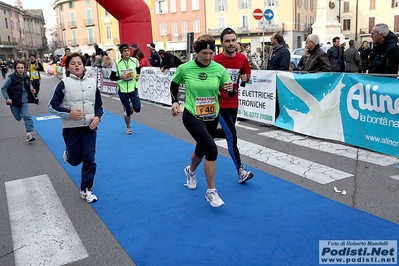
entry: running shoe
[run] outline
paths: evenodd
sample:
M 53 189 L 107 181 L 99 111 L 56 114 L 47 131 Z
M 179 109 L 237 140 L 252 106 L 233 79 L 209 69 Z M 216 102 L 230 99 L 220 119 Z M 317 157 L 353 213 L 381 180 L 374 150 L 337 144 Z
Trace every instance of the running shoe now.
M 249 171 L 247 171 L 243 165 L 241 165 L 238 170 L 238 173 L 239 183 L 242 184 L 249 180 L 254 176 L 253 172 Z
M 195 172 L 191 173 L 190 168 L 190 166 L 188 166 L 184 168 L 184 172 L 187 178 L 185 186 L 192 190 L 196 188 L 197 183 L 196 179 L 196 175 Z
M 89 203 L 96 202 L 97 200 L 97 198 L 90 190 L 86 189 L 86 191 L 80 191 L 81 197 L 87 201 Z
M 220 207 L 224 205 L 225 204 L 218 194 L 216 190 L 215 191 L 209 192 L 207 191 L 205 195 L 205 199 L 209 202 L 212 207 Z
M 32 142 L 36 140 L 34 136 L 33 137 L 31 132 L 28 132 L 27 135 L 27 142 Z
M 63 155 L 63 159 L 65 163 L 68 163 L 68 159 L 67 152 L 68 151 L 64 150 Z
M 132 129 L 129 125 L 126 129 L 126 134 L 131 135 L 132 133 Z

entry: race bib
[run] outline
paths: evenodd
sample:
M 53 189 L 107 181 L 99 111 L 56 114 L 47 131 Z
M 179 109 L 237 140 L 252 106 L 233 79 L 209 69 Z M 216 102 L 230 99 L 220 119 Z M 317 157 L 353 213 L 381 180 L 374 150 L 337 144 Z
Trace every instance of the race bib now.
M 229 74 L 233 84 L 238 84 L 239 78 L 239 70 L 237 69 L 226 69 Z
M 215 119 L 216 115 L 216 101 L 215 97 L 197 97 L 195 101 L 196 109 L 196 117 L 204 121 L 211 121 Z
M 36 71 L 32 71 L 31 74 L 31 76 L 36 76 L 34 77 L 38 76 L 38 72 Z

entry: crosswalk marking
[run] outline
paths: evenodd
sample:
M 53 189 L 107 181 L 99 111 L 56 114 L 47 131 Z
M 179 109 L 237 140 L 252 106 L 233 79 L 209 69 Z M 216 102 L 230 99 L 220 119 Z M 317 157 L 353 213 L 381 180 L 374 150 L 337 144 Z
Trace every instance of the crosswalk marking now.
M 65 265 L 88 257 L 88 254 L 70 220 L 47 175 L 41 175 L 28 178 L 5 182 L 6 193 L 8 205 L 15 258 L 15 263 L 17 266 L 28 265 Z
M 352 147 L 340 144 L 332 143 L 322 140 L 316 139 L 302 135 L 284 131 L 270 131 L 266 132 L 258 133 L 258 135 L 264 136 L 278 140 L 297 145 L 334 154 L 356 160 L 360 160 L 366 162 L 382 166 L 386 166 L 398 163 L 399 161 L 397 158 L 390 156 L 366 150 L 359 148 Z
M 238 147 L 240 151 L 240 154 L 247 156 L 259 161 L 285 170 L 321 184 L 325 184 L 353 176 L 352 174 L 348 173 L 313 162 L 261 146 L 238 138 Z M 216 141 L 216 145 L 227 149 L 227 144 L 225 139 Z

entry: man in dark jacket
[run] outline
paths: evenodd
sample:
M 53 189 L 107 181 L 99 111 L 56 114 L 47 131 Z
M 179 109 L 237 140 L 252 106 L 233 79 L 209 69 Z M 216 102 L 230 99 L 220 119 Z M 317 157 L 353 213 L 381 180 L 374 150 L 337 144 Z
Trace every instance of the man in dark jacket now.
M 358 50 L 360 54 L 361 62 L 361 72 L 365 74 L 368 69 L 369 65 L 369 58 L 371 51 L 368 41 L 364 41 L 363 40 L 362 45 Z
M 163 51 L 165 50 L 160 49 L 158 52 L 158 53 L 162 60 L 160 68 L 163 73 L 165 69 L 173 68 L 177 67 L 176 68 L 183 63 L 178 57 L 170 53 Z
M 149 43 L 151 44 L 147 44 L 147 48 L 148 47 L 151 54 L 149 59 L 150 63 L 153 67 L 160 67 L 160 63 L 161 63 L 160 57 L 158 53 L 155 48 L 155 44 L 153 43 Z
M 314 34 L 309 34 L 306 40 L 306 47 L 304 48 L 307 48 L 309 52 L 309 58 L 305 66 L 304 72 L 305 71 L 307 71 L 312 73 L 317 72 L 331 72 L 331 67 L 327 54 L 321 49 L 319 44 L 320 42 L 318 35 Z
M 333 40 L 333 46 L 328 49 L 327 51 L 327 55 L 333 72 L 344 72 L 345 70 L 344 57 L 343 59 L 344 53 L 343 49 L 340 45 L 340 38 L 338 37 L 334 37 Z
M 397 44 L 398 40 L 397 36 L 392 32 L 389 29 L 387 24 L 380 23 L 374 26 L 371 32 L 371 37 L 373 41 L 374 45 L 370 55 L 370 63 L 368 73 L 397 74 L 398 73 L 399 55 L 399 49 Z
M 272 48 L 270 49 L 267 66 L 267 70 L 289 70 L 290 64 L 290 53 L 286 45 L 282 34 L 278 32 L 273 34 L 271 38 L 271 42 Z

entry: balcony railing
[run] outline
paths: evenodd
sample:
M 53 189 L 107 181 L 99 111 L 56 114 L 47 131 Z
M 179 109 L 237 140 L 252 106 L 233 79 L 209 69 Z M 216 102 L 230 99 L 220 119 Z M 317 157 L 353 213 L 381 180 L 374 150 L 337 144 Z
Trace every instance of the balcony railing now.
M 73 47 L 79 46 L 79 43 L 77 39 L 70 39 L 72 40 L 68 40 L 68 45 L 72 46 Z
M 61 30 L 65 30 L 66 28 L 65 27 L 65 23 L 60 23 L 60 26 Z
M 85 19 L 84 21 L 84 25 L 87 26 L 94 26 L 94 20 L 92 19 Z
M 14 47 L 18 45 L 18 43 L 17 42 L 13 42 L 1 41 L 0 44 L 2 46 L 10 46 Z
M 74 21 L 70 21 L 72 22 L 68 22 L 68 27 L 72 29 L 72 28 L 76 28 L 77 26 L 76 22 Z
M 88 45 L 89 46 L 95 45 L 93 44 L 97 42 L 96 41 L 95 38 L 84 38 L 83 40 L 84 44 Z
M 267 34 L 269 34 L 276 31 L 283 31 L 284 29 L 283 25 L 281 24 L 269 24 L 271 25 L 267 25 L 264 29 L 258 25 L 249 26 L 243 27 L 233 27 L 233 30 L 238 34 L 245 34 L 262 33 L 263 31 Z M 208 28 L 208 34 L 209 34 L 213 36 L 219 36 L 225 28 Z
M 369 28 L 360 28 L 359 30 L 359 34 L 370 34 L 370 32 Z

